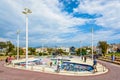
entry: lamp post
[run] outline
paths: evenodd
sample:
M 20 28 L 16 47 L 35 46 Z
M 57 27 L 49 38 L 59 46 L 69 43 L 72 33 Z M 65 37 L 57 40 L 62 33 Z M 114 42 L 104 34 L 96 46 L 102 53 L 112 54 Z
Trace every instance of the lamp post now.
M 44 47 L 43 43 L 42 46 L 42 56 L 43 58 Z
M 19 58 L 19 35 L 20 31 L 18 29 L 17 34 L 17 61 Z
M 26 18 L 26 69 L 28 66 L 28 14 L 32 13 L 33 12 L 29 9 L 27 8 L 26 7 L 22 13 L 25 14 Z
M 81 40 L 80 42 L 80 55 L 82 59 L 81 47 Z
M 80 52 L 79 50 L 80 54 L 80 58 L 82 61 L 82 57 L 81 46 L 81 40 L 80 43 Z
M 92 38 L 92 42 L 91 40 L 92 44 L 92 61 L 93 59 L 93 28 L 92 26 L 92 32 L 91 34 Z

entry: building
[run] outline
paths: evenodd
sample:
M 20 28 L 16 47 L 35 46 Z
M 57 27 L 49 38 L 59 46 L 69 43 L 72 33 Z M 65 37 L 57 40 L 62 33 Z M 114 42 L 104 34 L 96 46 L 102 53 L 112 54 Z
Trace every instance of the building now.
M 65 52 L 69 52 L 68 53 L 70 52 L 70 48 L 64 47 L 60 47 L 56 49 L 62 49 L 64 53 Z
M 47 53 L 47 51 L 48 53 L 47 48 L 36 48 L 36 52 L 38 53 L 43 52 Z

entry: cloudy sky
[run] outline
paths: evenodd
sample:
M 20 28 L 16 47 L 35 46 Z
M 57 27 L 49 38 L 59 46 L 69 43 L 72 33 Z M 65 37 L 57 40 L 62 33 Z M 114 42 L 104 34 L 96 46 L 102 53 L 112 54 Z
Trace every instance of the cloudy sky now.
M 91 29 L 93 26 L 94 32 L 94 45 L 96 45 L 98 41 L 106 41 L 109 43 L 120 43 L 120 0 L 0 0 L 0 41 L 10 41 L 16 45 L 17 34 L 16 33 L 17 30 L 20 30 L 20 46 L 25 46 L 25 15 L 21 12 L 25 9 L 23 8 L 28 8 L 32 10 L 32 14 L 28 15 L 29 21 L 29 46 L 30 46 L 34 47 L 43 45 L 50 46 L 56 46 L 54 45 L 61 46 L 78 46 L 76 47 L 83 46 L 90 46 L 91 44 Z

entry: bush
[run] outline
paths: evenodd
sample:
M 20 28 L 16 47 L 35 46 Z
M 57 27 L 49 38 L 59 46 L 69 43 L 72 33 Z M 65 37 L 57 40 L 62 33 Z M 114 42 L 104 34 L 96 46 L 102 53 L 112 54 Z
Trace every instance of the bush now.
M 48 53 L 43 53 L 43 57 L 44 56 L 48 55 Z
M 67 52 L 63 52 L 63 55 L 69 55 L 69 53 Z
M 0 56 L 4 56 L 4 54 L 0 54 Z
M 29 54 L 28 52 L 28 55 L 32 55 L 31 51 Z
M 42 53 L 39 53 L 39 56 L 42 56 Z
M 39 55 L 40 56 L 44 56 L 48 55 L 48 53 L 44 53 L 40 52 Z

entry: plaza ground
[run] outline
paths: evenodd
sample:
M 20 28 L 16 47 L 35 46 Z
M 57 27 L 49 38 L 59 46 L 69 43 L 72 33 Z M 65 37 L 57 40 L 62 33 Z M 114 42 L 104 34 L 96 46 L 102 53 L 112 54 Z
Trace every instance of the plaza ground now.
M 0 80 L 120 80 L 120 75 L 119 77 L 120 71 L 120 66 L 118 65 L 106 62 L 100 61 L 99 62 L 106 66 L 109 70 L 107 73 L 99 75 L 85 76 L 76 76 L 64 75 L 52 74 L 40 72 L 36 72 L 32 71 L 22 70 L 11 68 L 5 67 L 4 65 L 4 61 L 0 61 Z

